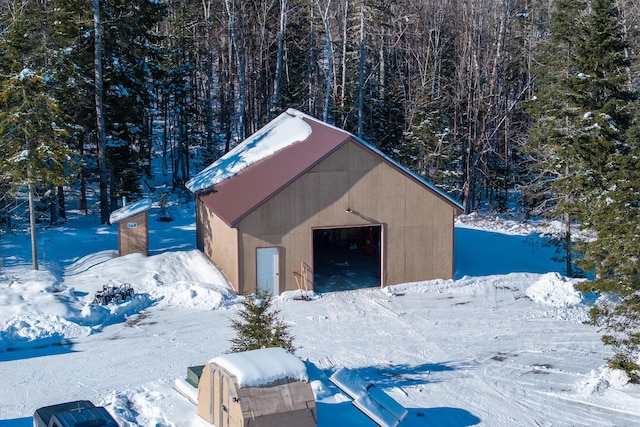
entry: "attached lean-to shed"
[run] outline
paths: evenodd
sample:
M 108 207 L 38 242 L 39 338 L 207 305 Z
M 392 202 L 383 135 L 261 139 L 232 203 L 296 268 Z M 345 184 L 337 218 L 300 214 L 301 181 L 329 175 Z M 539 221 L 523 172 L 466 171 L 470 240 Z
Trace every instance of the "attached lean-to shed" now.
M 335 266 L 338 252 L 358 252 L 373 264 L 374 285 L 385 286 L 407 282 L 454 277 L 454 218 L 463 208 L 450 197 L 358 137 L 293 109 L 289 109 L 188 181 L 186 187 L 196 195 L 196 245 L 224 271 L 238 292 L 244 294 L 265 290 L 275 295 L 297 289 L 313 290 L 320 268 L 325 265 Z
M 134 253 L 140 253 L 147 256 L 149 252 L 149 229 L 148 212 L 152 205 L 152 200 L 145 198 L 124 206 L 111 213 L 109 223 L 118 225 L 118 243 L 119 255 L 122 256 Z
M 304 363 L 294 355 L 281 348 L 269 348 L 237 353 L 227 354 L 215 358 L 205 365 L 198 384 L 198 415 L 217 427 L 271 427 L 294 426 L 299 427 L 316 426 L 317 422 L 315 400 Z

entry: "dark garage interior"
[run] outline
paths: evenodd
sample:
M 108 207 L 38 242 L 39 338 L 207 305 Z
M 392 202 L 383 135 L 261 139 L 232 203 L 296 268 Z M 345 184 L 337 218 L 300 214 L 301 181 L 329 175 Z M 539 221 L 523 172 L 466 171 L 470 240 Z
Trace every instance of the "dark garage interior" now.
M 375 287 L 379 287 L 381 283 L 381 225 L 374 226 L 313 229 L 314 288 L 317 293 Z

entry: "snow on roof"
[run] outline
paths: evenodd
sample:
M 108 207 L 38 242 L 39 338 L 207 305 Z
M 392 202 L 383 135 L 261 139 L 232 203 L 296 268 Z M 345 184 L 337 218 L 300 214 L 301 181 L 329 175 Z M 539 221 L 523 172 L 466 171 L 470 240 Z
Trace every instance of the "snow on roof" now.
M 245 167 L 272 155 L 278 151 L 297 142 L 305 140 L 311 133 L 311 127 L 302 120 L 303 114 L 293 109 L 288 109 L 266 125 L 195 176 L 186 183 L 187 188 L 194 193 L 207 189 L 242 171 Z
M 360 138 L 342 129 L 319 120 L 295 109 L 290 108 L 233 149 L 199 173 L 186 183 L 186 187 L 194 193 L 209 189 L 215 185 L 237 174 L 250 165 L 271 156 L 279 151 L 296 143 L 304 141 L 311 136 L 312 128 L 307 122 L 312 121 L 326 127 L 335 129 L 351 137 L 396 167 L 456 206 L 461 212 L 465 209 L 450 196 L 425 179 L 393 159 L 371 144 Z
M 136 215 L 147 210 L 151 208 L 152 200 L 147 198 L 145 198 L 125 206 L 112 212 L 109 218 L 109 223 L 114 224 Z
M 267 348 L 237 353 L 226 354 L 215 358 L 210 361 L 226 370 L 237 379 L 237 385 L 240 387 L 256 387 L 270 383 L 280 379 L 289 378 L 293 380 L 304 381 L 308 381 L 308 377 L 306 367 L 300 359 L 282 348 Z
M 409 411 L 382 390 L 365 381 L 354 371 L 350 369 L 342 367 L 332 374 L 329 380 L 352 399 L 355 406 L 376 422 L 379 426 L 386 427 L 396 427 L 405 417 Z

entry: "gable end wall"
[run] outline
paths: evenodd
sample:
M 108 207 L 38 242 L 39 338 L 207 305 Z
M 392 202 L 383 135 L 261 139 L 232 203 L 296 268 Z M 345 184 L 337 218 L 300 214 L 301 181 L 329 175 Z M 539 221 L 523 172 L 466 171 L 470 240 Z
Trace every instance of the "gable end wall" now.
M 340 148 L 244 218 L 238 226 L 239 247 L 244 261 L 239 265 L 242 282 L 240 292 L 247 293 L 256 291 L 256 249 L 260 247 L 280 247 L 280 292 L 297 289 L 293 272 L 300 272 L 301 260 L 312 266 L 312 229 L 319 227 L 365 226 L 371 224 L 381 224 L 383 228 L 384 244 L 383 259 L 384 285 L 439 278 L 450 279 L 453 274 L 453 229 L 454 207 L 432 191 L 399 171 L 381 158 L 354 141 L 350 141 Z M 346 213 L 347 208 L 356 211 L 359 215 Z

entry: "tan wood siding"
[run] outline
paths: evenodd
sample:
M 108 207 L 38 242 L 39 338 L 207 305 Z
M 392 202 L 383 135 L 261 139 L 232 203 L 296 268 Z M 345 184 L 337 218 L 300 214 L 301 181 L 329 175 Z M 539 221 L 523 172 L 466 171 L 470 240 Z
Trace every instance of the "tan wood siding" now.
M 119 255 L 122 256 L 134 253 L 140 253 L 146 256 L 148 255 L 149 242 L 148 235 L 148 214 L 146 211 L 135 215 L 118 223 L 119 231 Z
M 384 255 L 383 260 L 384 284 L 389 285 L 412 281 L 453 277 L 453 207 L 441 197 L 388 163 L 371 151 L 353 141 L 346 144 L 243 219 L 238 226 L 240 246 L 244 259 L 240 266 L 243 281 L 242 292 L 247 293 L 256 291 L 255 264 L 255 252 L 257 247 L 280 246 L 280 291 L 297 289 L 293 272 L 299 272 L 302 260 L 312 266 L 312 227 L 340 227 L 360 225 L 381 224 L 384 228 Z M 346 209 L 352 209 L 354 213 L 347 213 Z
M 237 378 L 224 369 L 215 364 L 208 363 L 204 368 L 198 384 L 198 415 L 211 424 L 218 426 L 243 427 L 247 426 L 274 427 L 287 426 L 310 427 L 316 425 L 316 410 L 315 401 L 312 389 L 309 383 L 298 381 L 279 384 L 272 384 L 260 387 L 238 387 Z
M 230 227 L 219 218 L 205 206 L 202 202 L 198 201 L 196 208 L 197 234 L 196 238 L 199 249 L 203 251 L 226 275 L 230 282 L 238 289 L 241 281 L 239 270 L 239 256 L 237 230 Z

